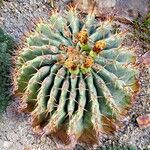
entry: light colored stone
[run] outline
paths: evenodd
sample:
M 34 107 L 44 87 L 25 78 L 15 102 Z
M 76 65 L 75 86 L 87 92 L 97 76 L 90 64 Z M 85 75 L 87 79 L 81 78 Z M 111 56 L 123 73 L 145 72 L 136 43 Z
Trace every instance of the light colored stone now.
M 137 119 L 138 124 L 141 129 L 150 127 L 150 114 L 146 114 L 146 115 L 139 116 Z
M 13 142 L 5 141 L 4 140 L 3 147 L 7 149 L 11 147 L 13 144 Z
M 116 0 L 97 0 L 97 4 L 99 8 L 110 7 L 114 7 L 116 4 Z

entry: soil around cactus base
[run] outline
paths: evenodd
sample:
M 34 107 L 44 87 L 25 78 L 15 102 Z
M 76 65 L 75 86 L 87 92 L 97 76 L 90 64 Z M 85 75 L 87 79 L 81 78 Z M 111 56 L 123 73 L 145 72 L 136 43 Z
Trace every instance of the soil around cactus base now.
M 30 121 L 28 115 L 17 112 L 18 100 L 13 99 L 13 102 L 10 103 L 5 112 L 0 118 L 0 150 L 9 150 L 7 149 L 16 150 L 57 150 L 60 145 L 56 145 L 55 140 L 51 137 L 40 137 L 35 133 L 31 130 Z M 138 97 L 136 102 L 128 114 L 130 115 L 124 120 L 124 128 L 116 132 L 114 136 L 109 136 L 103 135 L 100 139 L 99 148 L 115 146 L 116 147 L 136 146 L 141 150 L 145 148 L 150 149 L 150 128 L 142 129 L 139 128 L 136 119 L 138 116 L 146 114 L 150 111 L 150 104 L 149 100 L 150 94 L 148 90 L 150 78 L 150 70 L 146 66 L 141 66 L 140 77 L 141 87 L 141 91 Z M 30 3 L 28 0 L 12 0 L 3 3 L 5 4 L 0 9 L 0 26 L 6 31 L 10 34 L 21 44 L 21 38 L 25 32 L 29 30 L 30 27 L 34 26 L 34 22 L 35 18 L 42 17 L 46 19 L 49 17 L 49 13 L 51 9 L 45 2 Z M 143 5 L 147 8 L 147 4 L 143 0 L 137 2 L 135 6 L 133 5 L 133 1 L 125 0 L 127 1 L 122 3 L 121 4 L 122 0 L 118 0 L 118 7 L 123 8 L 126 13 L 120 14 L 123 16 L 129 16 L 129 11 L 127 7 L 132 3 L 132 9 L 135 14 L 137 11 L 137 6 L 139 6 L 139 11 L 145 13 L 142 5 L 141 7 L 141 1 L 143 1 Z M 138 57 L 142 55 L 146 52 L 144 49 L 140 49 L 137 53 Z M 83 148 L 78 147 L 75 149 L 91 149 L 85 145 L 81 144 Z M 55 2 L 62 7 L 64 7 L 64 4 L 62 4 L 62 1 Z M 64 148 L 68 150 L 73 148 Z M 137 3 L 139 2 L 139 5 Z

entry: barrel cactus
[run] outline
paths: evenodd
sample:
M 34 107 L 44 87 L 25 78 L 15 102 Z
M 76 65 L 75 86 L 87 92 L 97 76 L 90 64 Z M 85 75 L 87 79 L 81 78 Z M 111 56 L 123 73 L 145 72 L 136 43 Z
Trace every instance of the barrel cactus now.
M 75 8 L 71 7 L 68 11 L 66 11 L 64 16 L 61 16 L 59 12 L 53 12 L 48 21 L 43 21 L 42 19 L 38 22 L 34 31 L 30 32 L 26 38 L 23 48 L 17 53 L 15 80 L 17 87 L 16 92 L 21 98 L 21 110 L 31 113 L 31 123 L 33 127 L 40 127 L 45 134 L 50 134 L 59 135 L 71 140 L 72 138 L 86 142 L 94 141 L 102 133 L 111 133 L 116 130 L 120 118 L 125 115 L 132 102 L 136 92 L 138 91 L 138 82 L 136 78 L 138 72 L 135 65 L 136 57 L 132 49 L 132 48 L 121 45 L 122 42 L 127 32 L 114 33 L 113 31 L 111 18 L 105 21 L 98 21 L 95 17 L 93 12 L 90 12 L 86 17 L 81 17 Z

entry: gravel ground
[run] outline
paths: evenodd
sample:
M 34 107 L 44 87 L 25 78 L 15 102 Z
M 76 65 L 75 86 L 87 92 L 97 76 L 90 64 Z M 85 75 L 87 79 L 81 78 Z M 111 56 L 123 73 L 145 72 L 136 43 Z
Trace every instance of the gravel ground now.
M 17 113 L 17 100 L 13 100 L 15 101 L 11 102 L 6 111 L 0 119 L 0 150 L 52 150 L 64 149 L 65 150 L 70 150 L 73 148 L 58 148 L 52 137 L 40 137 L 35 134 L 32 130 L 30 126 L 30 121 L 28 115 L 22 114 Z M 125 126 L 120 130 L 116 132 L 114 136 L 109 136 L 103 135 L 100 140 L 99 147 L 122 146 L 130 146 L 132 145 L 137 147 L 142 150 L 146 148 L 150 149 L 150 128 L 143 129 L 143 130 L 139 128 L 136 122 L 136 118 L 141 115 L 145 114 L 150 113 L 150 68 L 145 66 L 141 66 L 140 80 L 141 84 L 141 90 L 134 107 L 130 110 L 129 115 L 124 122 Z M 41 17 L 47 19 L 49 15 L 51 8 L 44 1 L 42 2 L 37 0 L 38 4 L 33 0 L 29 1 L 29 0 L 12 0 L 4 2 L 4 6 L 0 9 L 0 26 L 6 31 L 14 37 L 17 42 L 21 43 L 21 39 L 25 32 L 29 30 L 34 24 L 35 18 Z M 148 1 L 142 0 L 117 0 L 115 6 L 118 10 L 122 16 L 130 17 L 135 15 L 136 16 L 140 14 L 144 15 L 147 11 L 147 7 Z M 59 4 L 57 0 L 57 5 L 64 7 L 64 1 L 67 3 L 68 2 L 64 0 L 59 2 Z M 140 56 L 144 54 L 146 50 L 140 49 L 137 54 Z M 91 149 L 85 146 L 87 145 L 82 145 L 87 149 Z M 75 149 L 83 149 L 79 147 Z M 132 9 L 132 15 L 130 14 Z

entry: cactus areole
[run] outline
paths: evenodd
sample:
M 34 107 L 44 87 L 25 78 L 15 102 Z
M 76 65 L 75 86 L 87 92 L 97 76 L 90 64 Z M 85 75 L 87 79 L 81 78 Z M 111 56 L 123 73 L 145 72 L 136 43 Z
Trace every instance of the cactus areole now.
M 101 133 L 111 133 L 116 130 L 120 118 L 125 115 L 133 100 L 133 98 L 138 90 L 138 83 L 136 77 L 138 73 L 135 65 L 136 57 L 132 48 L 121 45 L 122 42 L 126 34 L 125 32 L 117 33 L 112 33 L 112 20 L 100 21 L 95 19 L 94 13 L 90 13 L 84 18 L 80 18 L 78 12 L 72 7 L 68 12 L 67 10 L 64 17 L 57 12 L 53 13 L 47 22 L 40 20 L 37 24 L 35 31 L 30 33 L 27 37 L 23 47 L 17 55 L 15 78 L 17 85 L 16 93 L 18 93 L 21 98 L 21 110 L 31 113 L 31 123 L 34 128 L 40 127 L 45 134 L 52 134 L 57 135 L 60 139 L 68 141 L 74 139 L 89 143 L 94 143 Z

